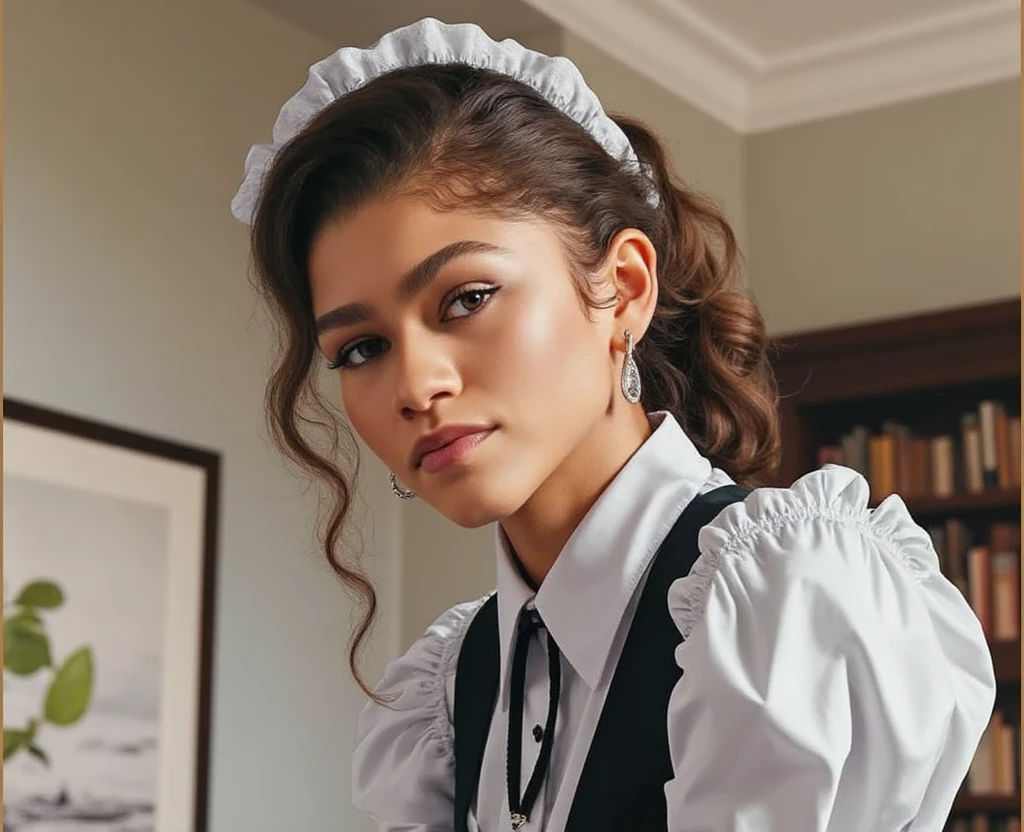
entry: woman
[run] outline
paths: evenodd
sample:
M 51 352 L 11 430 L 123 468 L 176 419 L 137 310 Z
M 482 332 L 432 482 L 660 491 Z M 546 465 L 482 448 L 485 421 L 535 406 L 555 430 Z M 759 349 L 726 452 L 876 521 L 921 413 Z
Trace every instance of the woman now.
M 354 766 L 354 802 L 388 830 L 607 830 L 867 832 L 941 829 L 993 706 L 994 676 L 982 630 L 963 598 L 941 574 L 928 538 L 895 495 L 872 512 L 864 477 L 838 465 L 809 473 L 789 488 L 759 488 L 779 459 L 779 435 L 762 318 L 739 284 L 734 234 L 715 207 L 674 180 L 659 140 L 638 122 L 608 117 L 571 62 L 491 40 L 477 27 L 426 20 L 388 34 L 370 50 L 344 49 L 312 67 L 307 85 L 282 108 L 271 144 L 253 147 L 233 212 L 250 224 L 257 279 L 282 323 L 283 351 L 267 392 L 271 422 L 283 451 L 329 482 L 338 498 L 325 534 L 325 552 L 340 577 L 369 602 L 350 654 L 352 667 L 375 608 L 374 590 L 339 547 L 352 490 L 337 441 L 325 451 L 305 434 L 318 359 L 336 373 L 349 424 L 387 466 L 398 498 L 418 497 L 463 527 L 496 523 L 497 593 L 445 612 L 387 672 L 361 716 Z

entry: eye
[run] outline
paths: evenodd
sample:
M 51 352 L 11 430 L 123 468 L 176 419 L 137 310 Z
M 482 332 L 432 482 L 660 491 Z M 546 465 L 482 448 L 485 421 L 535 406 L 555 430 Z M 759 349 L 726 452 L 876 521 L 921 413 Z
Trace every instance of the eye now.
M 330 370 L 355 368 L 367 363 L 381 354 L 387 351 L 387 344 L 382 338 L 367 338 L 344 346 L 337 354 L 336 358 L 327 364 Z
M 479 311 L 500 288 L 499 286 L 490 286 L 488 287 L 464 289 L 454 296 L 447 305 L 447 311 L 442 320 L 448 320 L 466 317 Z

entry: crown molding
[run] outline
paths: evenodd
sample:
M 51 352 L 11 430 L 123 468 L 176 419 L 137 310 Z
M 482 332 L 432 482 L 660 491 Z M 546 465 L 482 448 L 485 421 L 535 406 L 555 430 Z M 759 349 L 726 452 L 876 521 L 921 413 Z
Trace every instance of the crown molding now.
M 590 42 L 609 55 L 733 128 L 744 119 L 747 109 L 748 86 L 743 68 L 737 61 L 721 51 L 717 45 L 693 32 L 666 26 L 654 15 L 638 9 L 630 0 L 526 0 L 567 30 Z
M 556 22 L 743 135 L 755 133 L 1020 76 L 1020 7 L 1017 0 L 989 0 L 958 11 L 931 15 L 909 23 L 884 27 L 846 38 L 824 41 L 795 50 L 769 55 L 759 53 L 681 0 L 527 0 Z

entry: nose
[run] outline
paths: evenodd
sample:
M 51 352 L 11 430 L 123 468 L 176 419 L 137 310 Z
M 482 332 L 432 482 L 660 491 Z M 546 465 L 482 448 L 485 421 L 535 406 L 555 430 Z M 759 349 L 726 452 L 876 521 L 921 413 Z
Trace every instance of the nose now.
M 408 420 L 427 411 L 439 400 L 457 395 L 462 386 L 452 351 L 446 348 L 444 339 L 425 333 L 416 333 L 415 337 L 404 337 L 402 343 L 391 346 L 394 354 L 392 365 L 395 369 L 393 411 L 400 418 Z

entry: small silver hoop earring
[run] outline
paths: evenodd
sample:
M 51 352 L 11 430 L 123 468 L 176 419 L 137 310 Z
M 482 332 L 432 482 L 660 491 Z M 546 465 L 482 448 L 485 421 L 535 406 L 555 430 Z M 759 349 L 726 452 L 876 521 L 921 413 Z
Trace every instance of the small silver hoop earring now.
M 641 380 L 639 370 L 634 355 L 634 346 L 632 333 L 626 328 L 624 335 L 626 342 L 626 353 L 622 368 L 621 381 L 621 387 L 623 395 L 627 402 L 634 404 L 640 401 L 641 395 Z
M 410 499 L 416 496 L 415 492 L 406 489 L 400 485 L 395 474 L 392 471 L 389 475 L 389 480 L 392 491 L 396 496 L 402 499 Z

